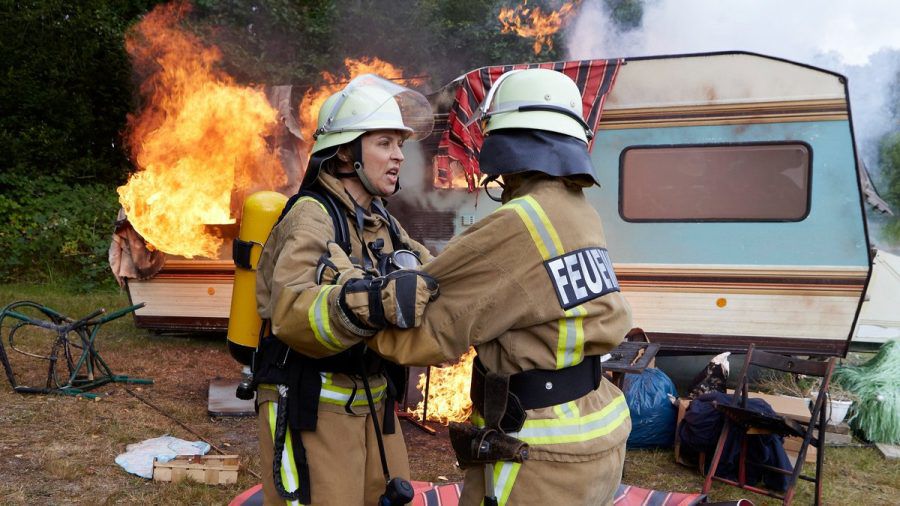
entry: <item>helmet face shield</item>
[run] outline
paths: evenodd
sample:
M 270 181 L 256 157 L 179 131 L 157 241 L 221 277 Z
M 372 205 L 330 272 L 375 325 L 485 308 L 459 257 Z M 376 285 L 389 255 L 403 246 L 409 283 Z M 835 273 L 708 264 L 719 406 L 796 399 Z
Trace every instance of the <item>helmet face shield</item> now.
M 372 74 L 364 74 L 355 78 L 341 91 L 326 102 L 319 114 L 318 127 L 314 135 L 317 143 L 327 137 L 341 138 L 356 137 L 365 132 L 377 130 L 398 130 L 408 132 L 411 140 L 420 140 L 431 133 L 434 121 L 431 105 L 422 94 Z

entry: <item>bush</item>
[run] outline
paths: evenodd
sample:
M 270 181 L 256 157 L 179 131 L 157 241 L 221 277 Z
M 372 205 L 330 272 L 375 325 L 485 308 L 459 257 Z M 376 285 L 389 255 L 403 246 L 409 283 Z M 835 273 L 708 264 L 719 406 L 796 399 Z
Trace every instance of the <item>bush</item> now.
M 0 215 L 5 217 L 5 226 L 0 229 L 0 282 L 49 283 L 70 285 L 77 290 L 86 291 L 115 285 L 108 265 L 107 254 L 118 206 L 115 188 L 111 185 L 94 183 L 69 186 L 56 176 L 26 176 L 7 173 L 0 175 Z

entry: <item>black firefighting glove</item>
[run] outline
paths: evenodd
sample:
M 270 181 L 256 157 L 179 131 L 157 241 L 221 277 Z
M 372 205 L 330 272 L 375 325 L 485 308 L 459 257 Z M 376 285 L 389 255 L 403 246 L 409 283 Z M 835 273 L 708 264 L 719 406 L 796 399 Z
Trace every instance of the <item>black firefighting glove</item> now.
M 438 283 L 434 278 L 424 272 L 413 270 L 399 270 L 385 276 L 351 279 L 344 284 L 339 295 L 339 307 L 345 317 L 364 331 L 359 335 L 371 335 L 376 331 L 390 325 L 405 329 L 420 326 L 426 305 L 439 295 Z
M 317 265 L 316 274 L 316 285 L 326 285 L 330 284 L 343 285 L 349 280 L 362 278 L 366 276 L 366 272 L 354 265 L 345 251 L 341 248 L 339 244 L 333 241 L 328 241 L 327 246 L 328 250 L 320 258 Z

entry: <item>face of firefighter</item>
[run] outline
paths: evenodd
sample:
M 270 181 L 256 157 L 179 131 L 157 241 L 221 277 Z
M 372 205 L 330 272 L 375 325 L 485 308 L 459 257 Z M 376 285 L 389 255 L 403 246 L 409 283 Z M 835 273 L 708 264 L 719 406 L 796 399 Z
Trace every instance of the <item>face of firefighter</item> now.
M 391 130 L 380 130 L 365 134 L 362 138 L 362 154 L 364 171 L 372 186 L 382 195 L 392 195 L 399 179 L 400 170 L 404 157 L 401 149 L 407 134 L 403 132 Z

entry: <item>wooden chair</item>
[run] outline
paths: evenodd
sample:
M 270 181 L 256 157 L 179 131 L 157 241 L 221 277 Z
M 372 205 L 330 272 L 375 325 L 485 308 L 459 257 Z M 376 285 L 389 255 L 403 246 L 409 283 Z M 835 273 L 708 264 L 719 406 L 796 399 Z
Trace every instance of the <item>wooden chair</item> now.
M 809 360 L 759 351 L 751 344 L 730 405 L 716 405 L 717 409 L 725 414 L 725 421 L 701 492 L 708 493 L 714 479 L 750 491 L 782 500 L 785 505 L 792 503 L 798 478 L 815 483 L 815 505 L 820 504 L 821 500 L 824 454 L 824 434 L 827 421 L 826 396 L 835 364 L 834 358 L 824 361 Z M 809 424 L 805 424 L 780 416 L 771 416 L 747 409 L 748 387 L 748 371 L 751 365 L 769 369 L 822 378 L 819 391 L 812 408 Z M 796 436 L 802 439 L 798 458 L 793 470 L 780 469 L 776 467 L 754 463 L 769 471 L 780 473 L 787 476 L 788 485 L 784 494 L 751 485 L 746 483 L 748 437 L 761 434 L 777 434 L 783 436 Z M 715 476 L 729 433 L 736 429 L 743 429 L 744 433 L 739 438 L 740 449 L 737 481 Z M 801 473 L 809 444 L 817 448 L 815 475 L 811 477 Z

